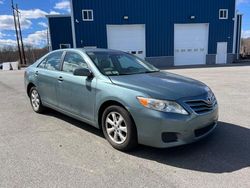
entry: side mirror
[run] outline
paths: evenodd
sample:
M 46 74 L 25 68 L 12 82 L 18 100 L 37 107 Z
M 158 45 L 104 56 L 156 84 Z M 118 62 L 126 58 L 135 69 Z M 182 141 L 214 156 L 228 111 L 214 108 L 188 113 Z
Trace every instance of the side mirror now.
M 81 76 L 92 77 L 93 75 L 93 73 L 87 68 L 77 68 L 79 69 L 75 69 L 73 73 L 73 75 L 77 76 Z

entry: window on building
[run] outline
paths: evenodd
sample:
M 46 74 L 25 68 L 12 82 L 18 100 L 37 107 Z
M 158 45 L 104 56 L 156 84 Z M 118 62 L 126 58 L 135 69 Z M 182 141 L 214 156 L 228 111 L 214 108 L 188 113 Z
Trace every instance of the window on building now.
M 83 21 L 93 21 L 94 19 L 93 14 L 93 10 L 82 10 L 82 13 Z
M 228 9 L 220 9 L 219 12 L 219 19 L 228 19 Z
M 67 52 L 65 58 L 64 57 L 63 67 L 62 69 L 64 72 L 73 73 L 75 69 L 80 68 L 88 68 L 88 66 L 86 62 L 84 60 L 79 54 L 72 52 Z
M 60 44 L 60 49 L 72 48 L 71 47 L 71 45 L 69 44 Z

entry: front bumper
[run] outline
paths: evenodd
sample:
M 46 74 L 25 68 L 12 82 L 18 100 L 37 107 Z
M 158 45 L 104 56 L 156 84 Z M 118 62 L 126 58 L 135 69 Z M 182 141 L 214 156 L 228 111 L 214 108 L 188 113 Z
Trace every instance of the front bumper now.
M 187 116 L 183 115 L 160 112 L 144 108 L 139 110 L 133 111 L 131 113 L 134 119 L 137 128 L 138 138 L 138 143 L 145 145 L 160 148 L 165 148 L 177 146 L 186 144 L 194 142 L 199 140 L 205 137 L 211 133 L 216 128 L 218 119 L 218 105 L 213 110 L 207 113 L 200 115 L 193 113 Z

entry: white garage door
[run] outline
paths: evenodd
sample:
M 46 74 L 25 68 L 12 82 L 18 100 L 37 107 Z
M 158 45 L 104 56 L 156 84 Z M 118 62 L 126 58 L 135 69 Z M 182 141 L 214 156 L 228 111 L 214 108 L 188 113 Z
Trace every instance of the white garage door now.
M 208 24 L 175 24 L 174 46 L 174 58 L 175 64 L 176 66 L 183 65 L 193 65 L 206 64 L 206 57 L 208 50 Z
M 139 57 L 144 59 L 146 57 L 145 48 L 145 25 L 107 25 L 107 36 L 108 48 L 111 49 L 124 51 L 138 56 Z

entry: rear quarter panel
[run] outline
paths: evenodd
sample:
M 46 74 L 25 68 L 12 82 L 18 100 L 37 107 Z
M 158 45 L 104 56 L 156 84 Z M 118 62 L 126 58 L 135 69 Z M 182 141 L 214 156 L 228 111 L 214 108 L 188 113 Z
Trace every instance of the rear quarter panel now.
M 33 66 L 29 66 L 25 71 L 24 78 L 25 91 L 27 91 L 28 87 L 29 84 L 31 83 L 35 85 L 37 85 L 37 80 L 35 76 L 36 67 L 32 65 Z

